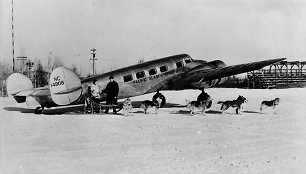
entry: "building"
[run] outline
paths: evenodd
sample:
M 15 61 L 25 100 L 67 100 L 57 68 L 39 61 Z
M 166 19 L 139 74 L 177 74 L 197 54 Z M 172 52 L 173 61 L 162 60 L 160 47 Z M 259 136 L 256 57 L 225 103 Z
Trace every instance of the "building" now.
M 249 88 L 286 88 L 301 87 L 305 87 L 306 85 L 306 66 L 305 68 L 306 61 L 301 62 L 297 61 L 290 62 L 284 61 L 282 61 L 271 65 L 267 68 L 265 68 L 258 70 L 252 71 L 247 73 L 247 76 L 249 80 Z

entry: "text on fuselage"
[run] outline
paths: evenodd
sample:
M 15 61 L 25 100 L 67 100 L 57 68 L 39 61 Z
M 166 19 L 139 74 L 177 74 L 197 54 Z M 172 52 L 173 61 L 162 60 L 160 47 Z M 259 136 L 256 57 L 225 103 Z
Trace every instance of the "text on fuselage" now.
M 138 84 L 140 83 L 149 81 L 157 79 L 161 77 L 170 75 L 175 74 L 176 71 L 175 70 L 171 70 L 162 74 L 159 74 L 148 77 L 143 78 L 139 79 L 133 81 L 134 84 Z

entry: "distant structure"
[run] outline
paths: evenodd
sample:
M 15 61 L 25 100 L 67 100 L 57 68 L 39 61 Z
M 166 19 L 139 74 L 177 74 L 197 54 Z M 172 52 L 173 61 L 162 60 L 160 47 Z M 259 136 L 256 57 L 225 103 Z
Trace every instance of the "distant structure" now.
M 98 59 L 96 58 L 95 57 L 96 53 L 96 49 L 94 48 L 90 50 L 92 55 L 92 58 L 89 59 L 92 60 L 92 64 L 93 68 L 92 66 L 93 71 L 93 75 L 95 75 L 95 62 L 94 61 Z
M 247 76 L 249 80 L 249 88 L 286 88 L 301 87 L 305 87 L 306 85 L 306 69 L 305 67 L 306 61 L 301 62 L 299 61 L 295 61 L 289 62 L 285 61 L 281 61 L 281 62 L 276 63 L 269 66 L 269 69 L 263 69 L 252 71 L 247 73 Z

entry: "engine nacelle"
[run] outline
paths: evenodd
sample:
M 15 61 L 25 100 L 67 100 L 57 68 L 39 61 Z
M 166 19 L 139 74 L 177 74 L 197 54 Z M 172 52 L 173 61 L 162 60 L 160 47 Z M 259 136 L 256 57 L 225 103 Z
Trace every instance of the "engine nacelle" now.
M 223 61 L 219 60 L 214 60 L 216 61 L 206 62 L 193 68 L 188 72 L 192 73 L 194 71 L 202 70 L 206 70 L 220 68 L 226 67 L 226 65 Z
M 215 60 L 207 63 L 211 65 L 211 67 L 216 68 L 221 68 L 226 67 L 226 65 L 223 61 L 219 60 Z
M 204 63 L 194 68 L 189 71 L 191 74 L 193 71 L 195 72 L 199 70 L 208 70 L 213 69 L 226 67 L 226 65 L 223 61 L 219 60 L 215 60 L 210 62 Z M 206 88 L 220 84 L 225 82 L 228 78 L 226 77 L 217 79 L 209 80 L 202 79 L 198 82 L 193 83 L 192 86 L 196 87 L 197 88 Z
M 192 83 L 192 86 L 196 87 L 194 88 L 199 88 L 199 89 L 203 88 L 207 88 L 218 85 L 219 84 L 221 84 L 225 82 L 228 78 L 226 77 L 224 78 L 222 78 L 211 80 L 200 82 L 198 82 Z
M 207 63 L 216 68 L 221 68 L 226 67 L 226 65 L 223 61 L 219 60 L 215 60 Z M 223 77 L 225 78 L 220 78 L 212 81 L 211 85 L 209 86 L 216 86 L 216 85 L 224 83 L 226 80 L 227 82 L 228 77 Z

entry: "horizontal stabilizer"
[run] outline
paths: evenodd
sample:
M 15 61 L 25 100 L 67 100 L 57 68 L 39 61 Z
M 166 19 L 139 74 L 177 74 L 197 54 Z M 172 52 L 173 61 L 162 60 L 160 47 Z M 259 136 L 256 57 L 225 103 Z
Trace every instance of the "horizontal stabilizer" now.
M 71 70 L 65 67 L 58 67 L 51 73 L 49 85 L 52 99 L 56 104 L 61 105 L 67 105 L 72 103 L 79 99 L 82 93 L 81 82 L 78 76 Z

